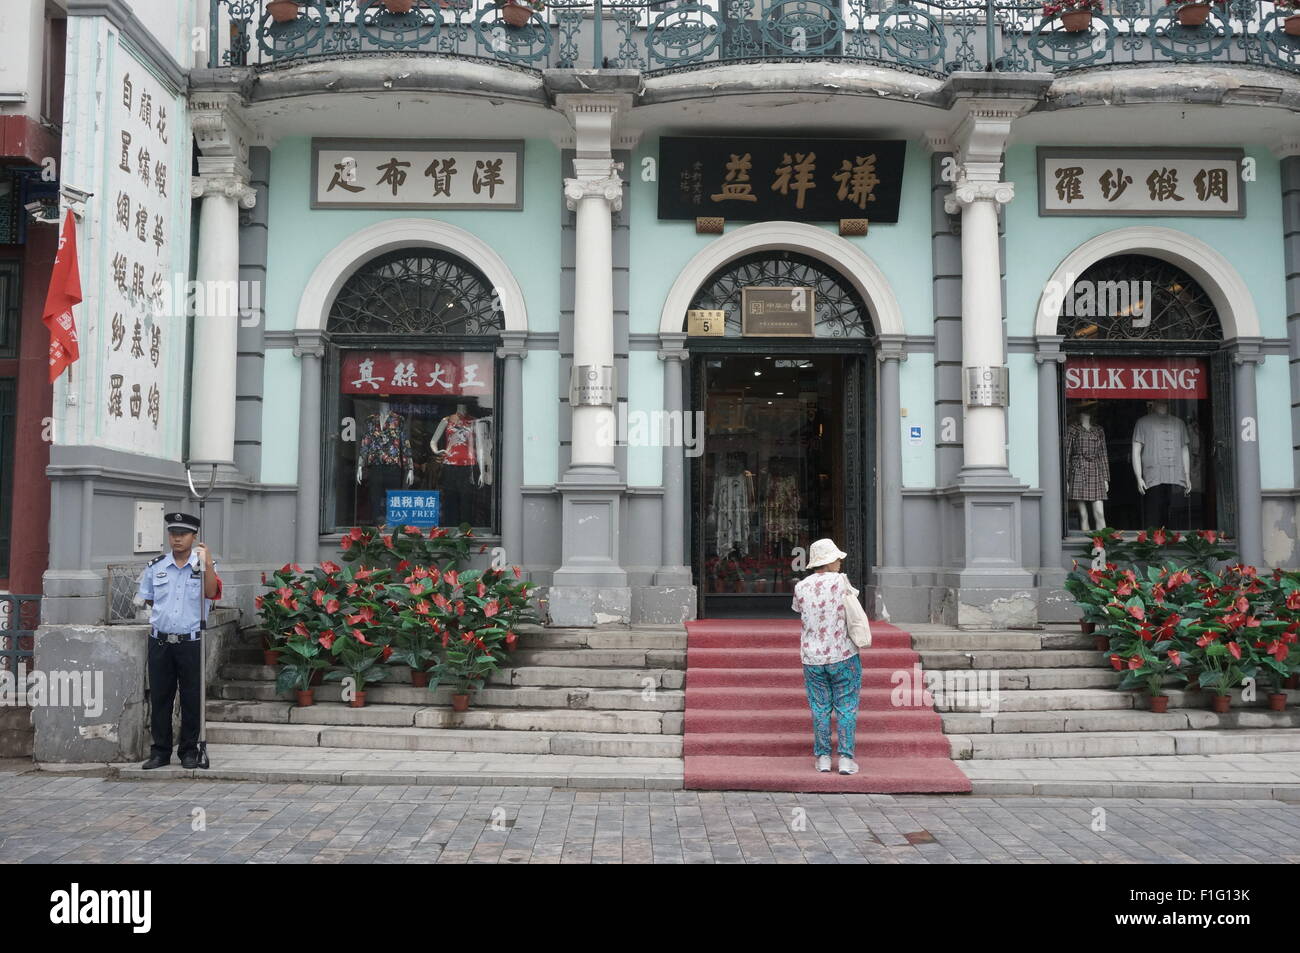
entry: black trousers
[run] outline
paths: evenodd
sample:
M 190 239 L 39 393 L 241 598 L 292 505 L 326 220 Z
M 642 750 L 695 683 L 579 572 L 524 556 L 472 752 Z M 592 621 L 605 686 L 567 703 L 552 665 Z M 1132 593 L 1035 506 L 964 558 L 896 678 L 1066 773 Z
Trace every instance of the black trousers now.
M 190 752 L 197 753 L 200 727 L 201 661 L 202 639 L 170 643 L 151 636 L 149 640 L 148 668 L 150 688 L 152 753 L 170 761 L 173 744 L 173 707 L 179 684 L 181 711 L 181 728 L 177 755 L 183 757 Z
M 474 524 L 474 505 L 476 498 L 476 489 L 473 484 L 473 477 L 476 467 L 444 464 L 441 471 L 441 508 L 440 523 L 444 526 L 458 526 L 462 521 Z
M 1184 501 L 1185 493 L 1181 485 L 1171 484 L 1159 484 L 1147 488 L 1142 500 L 1143 529 L 1164 527 L 1173 528 L 1174 507 Z
M 367 468 L 366 472 L 371 518 L 372 523 L 377 526 L 386 524 L 387 517 L 386 508 L 386 491 L 402 489 L 404 474 L 400 467 L 395 465 L 376 465 Z

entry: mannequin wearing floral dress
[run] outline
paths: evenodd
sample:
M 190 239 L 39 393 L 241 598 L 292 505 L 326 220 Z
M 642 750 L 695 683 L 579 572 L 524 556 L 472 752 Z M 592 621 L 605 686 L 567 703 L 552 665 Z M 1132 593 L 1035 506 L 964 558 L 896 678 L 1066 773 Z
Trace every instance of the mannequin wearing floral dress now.
M 738 547 L 742 555 L 748 554 L 750 532 L 756 499 L 752 474 L 737 463 L 728 463 L 715 476 L 713 492 L 713 509 L 716 519 L 716 553 L 723 555 Z

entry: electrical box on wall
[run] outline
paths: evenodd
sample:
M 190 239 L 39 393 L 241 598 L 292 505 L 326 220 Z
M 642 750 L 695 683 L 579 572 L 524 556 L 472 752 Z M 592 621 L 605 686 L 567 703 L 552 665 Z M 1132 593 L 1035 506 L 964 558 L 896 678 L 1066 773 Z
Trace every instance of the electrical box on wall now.
M 135 502 L 134 540 L 133 553 L 157 553 L 163 549 L 164 524 L 163 526 L 165 504 L 161 502 Z

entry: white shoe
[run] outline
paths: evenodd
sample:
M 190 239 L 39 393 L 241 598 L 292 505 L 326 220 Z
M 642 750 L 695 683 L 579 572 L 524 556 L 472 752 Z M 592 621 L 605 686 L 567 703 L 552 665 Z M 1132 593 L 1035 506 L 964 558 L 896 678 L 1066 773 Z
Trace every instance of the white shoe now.
M 831 757 L 827 755 L 816 757 L 815 765 L 818 772 L 831 772 Z
M 858 772 L 858 766 L 852 758 L 840 756 L 838 770 L 840 775 L 852 775 Z

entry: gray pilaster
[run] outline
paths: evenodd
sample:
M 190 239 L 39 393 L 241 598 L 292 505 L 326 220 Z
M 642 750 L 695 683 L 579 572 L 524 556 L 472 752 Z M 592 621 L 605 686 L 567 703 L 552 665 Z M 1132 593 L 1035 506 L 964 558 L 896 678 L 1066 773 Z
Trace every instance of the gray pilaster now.
M 318 560 L 320 525 L 321 474 L 321 411 L 323 340 L 319 330 L 298 330 L 293 354 L 300 359 L 300 392 L 298 454 L 298 493 L 296 511 L 295 560 L 304 565 L 315 564 Z
M 1060 443 L 1059 369 L 1066 357 L 1061 351 L 1062 336 L 1045 336 L 1038 339 L 1038 346 L 1035 357 L 1038 367 L 1038 455 L 1039 485 L 1043 492 L 1040 504 L 1040 569 L 1053 570 L 1060 568 L 1062 553 L 1062 521 L 1063 505 L 1061 484 Z
M 1256 377 L 1256 367 L 1263 362 L 1260 338 L 1237 338 L 1231 344 L 1233 349 L 1235 418 L 1233 439 L 1237 442 L 1236 473 L 1238 508 L 1238 549 L 1242 563 L 1262 566 L 1262 505 Z
M 683 408 L 683 370 L 688 354 L 684 346 L 687 336 L 683 333 L 661 333 L 662 348 L 657 352 L 664 369 L 664 406 L 667 421 L 682 420 L 681 440 L 664 439 L 663 452 L 663 552 L 661 565 L 654 577 L 654 585 L 691 585 L 691 569 L 685 565 L 685 454 L 684 437 L 691 436 L 698 441 L 703 435 L 687 422 Z
M 883 544 L 883 565 L 887 568 L 901 567 L 903 563 L 902 476 L 900 365 L 905 358 L 903 335 L 880 335 L 877 357 L 880 363 L 879 396 L 880 405 L 881 517 Z
M 959 216 L 948 215 L 944 207 L 944 198 L 951 191 L 952 183 L 943 179 L 944 161 L 955 159 L 950 152 L 936 152 L 932 157 L 931 215 L 935 351 L 934 363 L 936 487 L 953 484 L 962 463 L 962 432 L 963 410 L 960 381 L 962 361 L 961 348 L 961 256 Z
M 259 194 L 259 202 L 251 209 L 241 210 L 239 234 L 239 275 L 242 288 L 247 289 L 247 309 L 241 299 L 239 328 L 237 334 L 236 380 L 235 462 L 237 469 L 253 482 L 260 478 L 262 451 L 263 400 L 265 373 L 265 300 L 268 227 L 270 150 L 264 147 L 253 147 L 249 154 L 250 184 Z
M 522 429 L 523 405 L 522 362 L 528 352 L 524 345 L 526 331 L 502 331 L 503 345 L 497 349 L 497 356 L 505 359 L 503 404 L 504 412 L 501 427 L 501 459 L 499 463 L 501 490 L 501 537 L 506 559 L 511 564 L 523 565 L 523 460 L 524 446 Z
M 1300 476 L 1300 154 L 1282 157 L 1280 164 L 1282 200 L 1283 246 L 1291 391 L 1292 449 L 1295 473 Z

